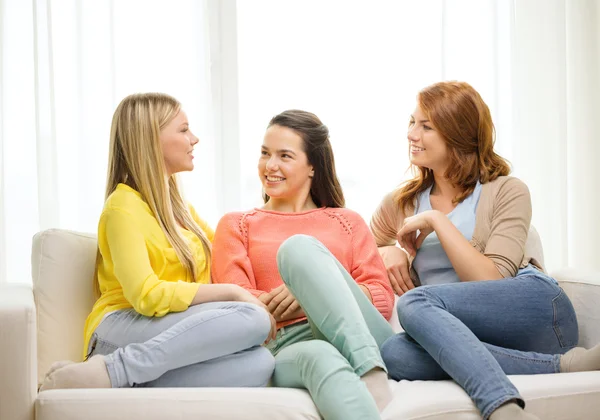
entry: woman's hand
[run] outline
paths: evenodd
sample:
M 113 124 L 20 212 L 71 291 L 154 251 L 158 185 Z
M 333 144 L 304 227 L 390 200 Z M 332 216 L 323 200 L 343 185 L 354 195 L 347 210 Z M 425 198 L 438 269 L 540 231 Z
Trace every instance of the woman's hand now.
M 433 225 L 435 218 L 440 216 L 447 217 L 437 210 L 429 210 L 404 219 L 403 227 L 400 230 L 397 235 L 397 239 L 401 247 L 405 249 L 413 258 L 426 237 L 435 230 Z M 419 231 L 419 235 L 417 237 L 417 230 Z
M 269 316 L 271 324 L 271 329 L 269 334 L 265 342 L 266 343 L 276 338 L 277 329 L 276 325 L 276 321 L 266 305 L 259 299 L 243 288 L 238 286 L 234 296 L 235 301 L 251 303 L 261 307 L 265 309 Z
M 386 246 L 379 249 L 387 271 L 390 283 L 395 293 L 399 296 L 412 289 L 415 287 L 409 274 L 409 266 L 407 252 L 395 246 Z
M 283 284 L 268 293 L 261 295 L 260 299 L 268 308 L 268 309 L 275 318 L 279 322 L 304 316 L 304 313 L 298 302 L 289 290 L 285 284 Z

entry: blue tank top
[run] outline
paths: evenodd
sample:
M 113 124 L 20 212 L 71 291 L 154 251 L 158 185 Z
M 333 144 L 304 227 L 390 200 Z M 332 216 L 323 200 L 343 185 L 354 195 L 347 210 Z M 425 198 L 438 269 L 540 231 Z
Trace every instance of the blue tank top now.
M 413 266 L 420 279 L 421 285 L 430 285 L 460 282 L 460 281 L 435 232 L 427 236 L 419 249 L 413 262 Z M 467 240 L 471 240 L 475 226 L 477 208 L 481 192 L 481 184 L 478 182 L 473 192 L 454 208 L 447 216 Z M 430 199 L 431 186 L 419 195 L 415 215 L 432 209 Z

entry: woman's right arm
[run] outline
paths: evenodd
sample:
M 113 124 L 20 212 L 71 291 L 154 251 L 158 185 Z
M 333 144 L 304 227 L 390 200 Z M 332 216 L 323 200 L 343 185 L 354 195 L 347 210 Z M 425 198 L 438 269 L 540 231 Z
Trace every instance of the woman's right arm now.
M 257 289 L 252 267 L 245 245 L 243 235 L 240 229 L 240 213 L 229 213 L 221 218 L 216 229 L 212 246 L 212 275 L 213 287 L 233 287 L 241 290 L 238 300 L 261 305 L 269 315 L 271 322 L 271 331 L 269 337 L 274 340 L 277 331 L 275 319 L 265 304 L 258 298 L 267 292 Z
M 184 311 L 193 305 L 209 302 L 220 301 L 238 301 L 251 303 L 266 308 L 264 304 L 249 292 L 234 284 L 202 284 L 193 282 L 161 280 L 154 271 L 151 265 L 146 246 L 146 239 L 133 216 L 123 210 L 113 209 L 104 212 L 99 225 L 99 238 L 105 238 L 105 241 L 99 241 L 100 251 L 104 258 L 112 262 L 115 275 L 121 285 L 124 296 L 137 312 L 146 316 L 163 316 L 170 312 L 179 312 Z M 271 318 L 272 329 L 269 337 L 273 338 L 276 331 L 275 320 Z
M 138 313 L 147 316 L 163 316 L 170 312 L 180 312 L 186 310 L 192 303 L 202 285 L 198 283 L 182 281 L 166 281 L 159 278 L 152 267 L 146 245 L 146 239 L 135 217 L 123 210 L 117 209 L 108 209 L 103 214 L 100 220 L 98 234 L 100 251 L 105 261 L 109 261 L 113 265 L 112 269 L 122 288 L 124 297 Z
M 388 273 L 388 277 L 394 291 L 399 296 L 411 289 L 415 287 L 409 275 L 409 264 L 407 252 L 396 245 L 398 231 L 404 220 L 404 213 L 399 209 L 398 205 L 395 201 L 393 192 L 386 195 L 381 202 L 372 217 L 370 224 L 370 228 L 378 247 L 379 252 L 383 260 Z
M 248 254 L 240 224 L 241 213 L 230 213 L 223 216 L 219 222 L 216 229 L 212 249 L 212 277 L 213 283 L 222 284 L 234 284 L 243 288 L 257 297 L 267 292 L 262 290 L 257 289 L 254 273 Z

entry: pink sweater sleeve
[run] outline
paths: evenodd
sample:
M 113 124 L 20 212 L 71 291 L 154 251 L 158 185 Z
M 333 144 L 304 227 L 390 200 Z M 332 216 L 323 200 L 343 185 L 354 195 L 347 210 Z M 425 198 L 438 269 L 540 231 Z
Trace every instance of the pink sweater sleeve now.
M 256 282 L 248 255 L 244 237 L 240 224 L 242 215 L 241 213 L 228 213 L 220 220 L 216 229 L 212 246 L 212 277 L 213 283 L 232 283 L 240 286 L 247 290 L 257 297 L 265 292 L 256 288 Z
M 352 235 L 353 258 L 351 274 L 358 284 L 363 285 L 368 289 L 372 297 L 374 305 L 384 317 L 389 320 L 392 314 L 394 302 L 394 294 L 390 284 L 385 266 L 377 248 L 376 242 L 364 220 L 356 213 L 349 218 L 352 224 Z

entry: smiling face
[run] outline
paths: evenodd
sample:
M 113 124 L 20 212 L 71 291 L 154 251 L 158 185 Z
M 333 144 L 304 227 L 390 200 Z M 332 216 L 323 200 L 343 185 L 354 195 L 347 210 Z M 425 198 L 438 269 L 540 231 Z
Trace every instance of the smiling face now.
M 261 149 L 261 155 L 258 165 L 258 173 L 262 183 L 264 191 L 272 200 L 280 202 L 302 202 L 310 200 L 310 189 L 314 173 L 313 166 L 309 164 L 308 159 L 303 147 L 303 139 L 294 130 L 277 125 L 272 125 L 267 129 Z
M 160 131 L 160 141 L 166 169 L 167 169 L 167 175 L 170 176 L 178 172 L 193 170 L 194 166 L 193 161 L 194 158 L 193 153 L 194 146 L 198 143 L 198 139 L 190 130 L 187 116 L 183 110 L 182 110 Z
M 428 116 L 424 114 L 418 103 L 411 117 L 409 125 L 408 134 L 410 157 L 411 164 L 421 167 L 425 167 L 439 173 L 444 173 L 449 163 L 449 156 L 446 142 L 440 134 L 429 120 Z

